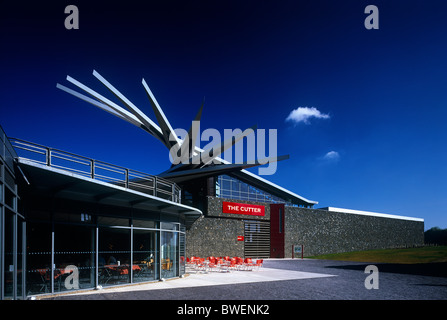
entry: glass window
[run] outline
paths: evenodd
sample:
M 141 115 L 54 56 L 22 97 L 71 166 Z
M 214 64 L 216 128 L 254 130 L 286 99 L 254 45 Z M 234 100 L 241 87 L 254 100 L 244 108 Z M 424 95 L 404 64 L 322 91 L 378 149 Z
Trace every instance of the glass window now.
M 5 173 L 4 180 L 6 184 L 7 185 L 11 188 L 14 189 L 16 184 L 13 175 L 12 176 L 8 170 L 6 170 L 6 166 L 4 171 Z
M 161 278 L 169 278 L 178 276 L 178 257 L 179 251 L 178 253 L 179 248 L 178 243 L 178 233 L 174 232 L 163 232 L 162 230 L 161 235 Z
M 98 224 L 102 225 L 117 226 L 126 226 L 126 227 L 130 226 L 129 223 L 129 219 L 119 218 L 111 217 L 99 216 L 97 222 L 98 220 Z
M 221 188 L 225 190 L 231 190 L 231 181 L 227 179 L 223 178 L 222 177 L 222 181 Z
M 272 195 L 267 192 L 261 190 L 254 187 L 235 178 L 225 175 L 220 175 L 216 181 L 216 190 L 219 189 L 219 192 L 215 192 L 217 197 L 232 199 L 237 200 L 242 200 L 263 202 L 272 203 L 286 203 L 286 205 L 292 205 L 291 203 L 279 198 Z
M 70 213 L 61 213 L 59 212 L 54 215 L 54 220 L 60 222 L 81 223 L 86 223 L 84 224 L 93 223 L 93 219 L 92 215 L 85 213 L 78 213 L 74 214 Z
M 161 222 L 160 225 L 160 229 L 169 230 L 178 230 L 178 224 L 171 223 L 167 222 Z
M 14 254 L 14 214 L 10 210 L 6 209 L 5 212 L 5 234 L 4 243 L 5 247 L 4 258 L 4 295 L 6 299 L 14 299 L 13 292 L 14 284 Z
M 48 209 L 47 211 L 41 210 L 34 210 L 32 209 L 27 211 L 27 219 L 30 220 L 47 220 L 45 221 L 51 220 L 51 213 Z
M 23 298 L 24 290 L 23 276 L 24 268 L 23 261 L 24 263 L 23 248 L 24 243 L 23 240 L 23 230 L 25 223 L 23 219 L 19 217 L 17 217 L 18 222 L 17 227 L 17 296 L 18 300 Z
M 96 244 L 95 237 L 95 229 L 91 227 L 75 225 L 58 225 L 55 226 L 54 255 L 54 261 L 55 265 L 54 274 L 54 292 L 80 289 L 93 288 L 95 284 L 95 263 L 96 259 L 95 248 Z
M 221 190 L 221 194 L 222 198 L 230 198 L 231 200 L 231 192 L 228 190 Z
M 157 241 L 157 231 L 134 229 L 133 232 L 133 263 L 132 267 L 133 273 L 133 282 L 139 282 L 150 281 L 158 279 L 158 272 L 159 268 L 158 263 L 158 254 L 159 256 Z
M 133 225 L 134 227 L 149 228 L 156 228 L 156 223 L 155 221 L 151 221 L 141 220 L 134 219 L 133 221 Z
M 131 260 L 130 233 L 130 229 L 124 228 L 99 228 L 99 238 L 98 267 L 99 285 L 106 286 L 130 283 L 130 264 Z
M 27 253 L 26 251 L 27 256 L 26 263 L 27 267 L 26 284 L 26 295 L 47 293 L 51 291 L 50 283 L 51 273 L 51 254 L 52 246 L 51 242 L 52 233 L 50 224 L 30 222 L 27 222 Z
M 244 183 L 242 183 L 241 186 L 241 192 L 247 193 L 248 191 L 248 185 Z
M 15 209 L 14 206 L 14 198 L 15 198 L 14 194 L 9 188 L 5 187 L 5 204 L 9 206 L 10 208 Z

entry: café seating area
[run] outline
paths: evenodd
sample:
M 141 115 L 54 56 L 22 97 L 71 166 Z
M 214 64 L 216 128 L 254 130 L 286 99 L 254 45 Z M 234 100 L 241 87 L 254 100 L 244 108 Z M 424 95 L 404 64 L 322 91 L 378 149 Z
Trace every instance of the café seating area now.
M 258 259 L 254 260 L 251 258 L 231 257 L 227 256 L 223 257 L 217 257 L 211 256 L 204 258 L 193 256 L 187 258 L 186 265 L 188 271 L 199 272 L 201 271 L 206 273 L 211 271 L 220 272 L 243 271 L 258 271 L 262 267 L 263 263 L 263 259 Z

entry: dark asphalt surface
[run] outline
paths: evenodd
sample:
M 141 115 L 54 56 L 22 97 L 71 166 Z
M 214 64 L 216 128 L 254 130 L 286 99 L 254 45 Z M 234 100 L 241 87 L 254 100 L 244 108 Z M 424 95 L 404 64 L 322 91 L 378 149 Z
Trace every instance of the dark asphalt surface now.
M 337 275 L 333 277 L 240 284 L 142 291 L 114 292 L 104 293 L 54 297 L 49 299 L 62 300 L 241 300 L 245 301 L 252 300 L 447 300 L 447 263 L 416 265 L 403 265 L 348 262 L 324 260 L 296 260 L 264 260 L 264 266 L 270 268 Z M 379 289 L 365 289 L 365 279 L 369 274 L 364 273 L 365 267 L 370 264 L 377 265 L 379 272 Z

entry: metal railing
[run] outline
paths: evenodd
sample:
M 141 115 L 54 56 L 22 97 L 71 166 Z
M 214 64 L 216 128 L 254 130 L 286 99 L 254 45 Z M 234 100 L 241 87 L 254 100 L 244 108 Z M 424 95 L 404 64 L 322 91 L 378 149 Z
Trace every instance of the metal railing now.
M 15 138 L 9 138 L 20 159 L 24 159 L 51 167 L 63 170 L 93 179 L 119 186 L 172 201 L 177 203 L 181 203 L 181 190 L 175 183 L 159 177 L 134 170 L 129 169 L 97 160 L 92 159 L 71 153 Z

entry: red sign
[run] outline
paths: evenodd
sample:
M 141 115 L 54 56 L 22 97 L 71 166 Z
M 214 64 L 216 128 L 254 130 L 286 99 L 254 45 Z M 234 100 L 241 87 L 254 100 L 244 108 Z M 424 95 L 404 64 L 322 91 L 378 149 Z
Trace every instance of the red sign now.
M 244 241 L 244 236 L 238 236 L 237 239 L 237 241 Z
M 265 216 L 265 207 L 261 205 L 244 204 L 240 203 L 224 202 L 222 204 L 222 213 L 240 214 L 258 216 Z

